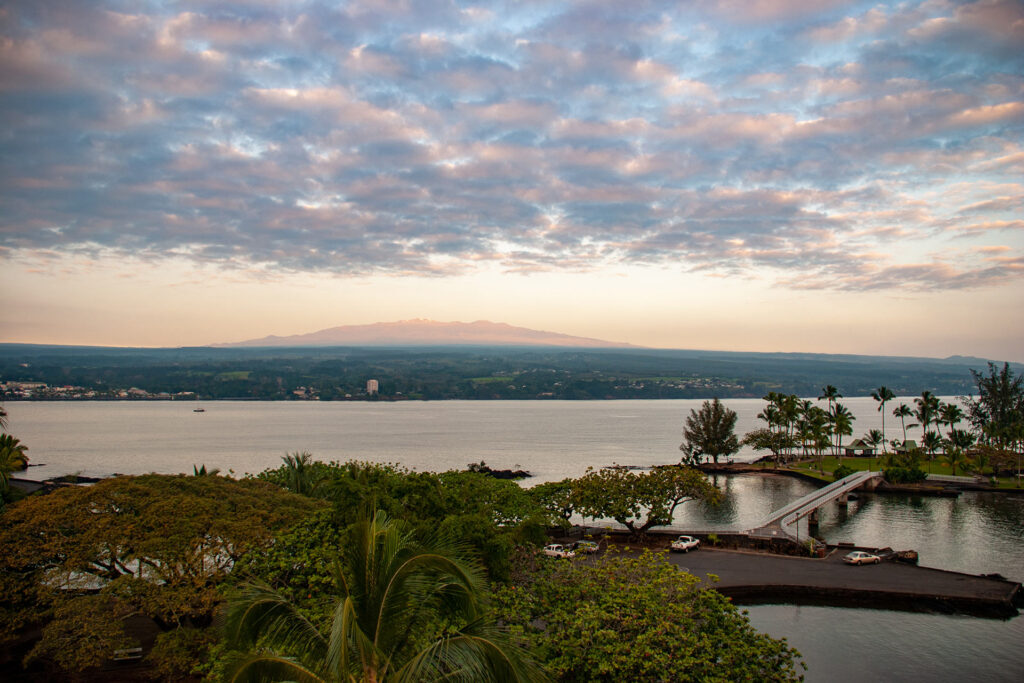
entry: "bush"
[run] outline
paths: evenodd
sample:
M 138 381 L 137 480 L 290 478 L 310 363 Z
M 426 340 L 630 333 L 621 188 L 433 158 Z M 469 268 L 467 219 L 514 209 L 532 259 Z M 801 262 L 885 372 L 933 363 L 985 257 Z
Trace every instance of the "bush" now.
M 837 467 L 833 472 L 833 476 L 835 480 L 839 480 L 854 473 L 856 471 L 854 469 L 844 464 Z
M 887 482 L 898 484 L 905 484 L 918 483 L 923 481 L 927 478 L 925 472 L 916 467 L 911 468 L 901 467 L 892 467 L 884 471 L 884 477 Z

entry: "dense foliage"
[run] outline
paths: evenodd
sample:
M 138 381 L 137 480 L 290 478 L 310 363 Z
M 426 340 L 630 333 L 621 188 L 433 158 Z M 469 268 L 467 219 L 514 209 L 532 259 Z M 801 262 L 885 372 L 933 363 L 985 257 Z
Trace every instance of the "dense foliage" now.
M 721 493 L 700 471 L 688 466 L 657 466 L 647 473 L 641 473 L 621 468 L 613 468 L 597 470 L 589 469 L 585 475 L 572 483 L 575 510 L 585 517 L 613 519 L 635 533 L 644 533 L 653 527 L 671 524 L 675 510 L 681 504 L 690 500 L 700 500 L 716 505 L 721 499 Z
M 338 563 L 330 596 L 332 617 L 328 628 L 317 628 L 289 598 L 263 583 L 247 583 L 231 601 L 227 618 L 227 645 L 240 651 L 230 658 L 228 677 L 231 681 L 306 680 L 371 683 L 437 681 L 540 681 L 545 678 L 490 620 L 485 607 L 486 585 L 482 569 L 442 533 L 424 543 L 417 541 L 405 525 L 378 511 L 347 529 L 348 542 L 337 549 Z
M 102 663 L 114 650 L 131 645 L 132 637 L 125 631 L 123 617 L 136 613 L 149 617 L 162 631 L 209 627 L 223 599 L 219 589 L 240 557 L 270 543 L 276 531 L 283 530 L 316 507 L 315 503 L 260 481 L 239 481 L 213 476 L 198 477 L 149 475 L 107 479 L 89 487 L 67 486 L 47 495 L 29 497 L 8 507 L 0 524 L 0 587 L 2 612 L 0 639 L 10 639 L 19 627 L 45 621 L 42 637 L 28 659 L 44 659 L 72 672 Z
M 697 578 L 676 568 L 663 556 L 647 552 L 638 557 L 606 555 L 592 563 L 568 562 L 546 562 L 537 564 L 511 584 L 496 590 L 496 604 L 502 619 L 535 648 L 535 652 L 556 680 L 569 682 L 670 681 L 798 681 L 798 654 L 781 641 L 754 631 L 746 617 L 721 594 L 702 585 Z
M 683 432 L 684 440 L 679 449 L 685 454 L 684 461 L 691 464 L 699 464 L 702 458 L 709 457 L 717 464 L 720 457 L 727 457 L 739 451 L 740 443 L 735 433 L 737 413 L 725 407 L 716 396 L 712 401 L 704 401 L 699 410 L 692 410 L 686 420 Z
M 296 456 L 287 456 L 282 467 L 261 473 L 258 477 L 288 488 L 297 486 L 332 504 L 335 523 L 342 526 L 355 522 L 367 509 L 381 509 L 394 518 L 406 520 L 419 534 L 440 530 L 469 543 L 482 559 L 490 576 L 500 580 L 508 575 L 510 554 L 513 547 L 522 543 L 542 544 L 547 529 L 555 520 L 517 483 L 470 471 L 438 473 L 409 471 L 396 465 L 359 462 L 333 463 L 309 462 L 301 465 L 301 477 L 296 474 Z
M 884 469 L 884 476 L 887 482 L 898 484 L 909 484 L 923 482 L 926 478 L 926 473 L 918 467 L 907 467 L 895 466 Z

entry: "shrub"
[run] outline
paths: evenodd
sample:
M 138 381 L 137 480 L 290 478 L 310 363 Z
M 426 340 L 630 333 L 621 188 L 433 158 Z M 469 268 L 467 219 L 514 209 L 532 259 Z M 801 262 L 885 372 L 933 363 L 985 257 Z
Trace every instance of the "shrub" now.
M 833 472 L 833 476 L 835 480 L 839 480 L 854 473 L 856 471 L 854 469 L 844 464 L 837 467 Z
M 884 471 L 884 476 L 887 482 L 901 484 L 919 483 L 926 479 L 926 473 L 916 467 L 911 468 L 901 467 L 890 467 Z

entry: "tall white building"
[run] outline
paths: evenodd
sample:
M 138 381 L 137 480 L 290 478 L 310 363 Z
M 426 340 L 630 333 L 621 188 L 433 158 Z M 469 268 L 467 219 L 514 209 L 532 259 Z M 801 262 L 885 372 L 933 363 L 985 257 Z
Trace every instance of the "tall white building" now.
M 367 380 L 366 389 L 367 393 L 371 395 L 378 393 L 379 389 L 379 384 L 378 380 L 374 379 Z

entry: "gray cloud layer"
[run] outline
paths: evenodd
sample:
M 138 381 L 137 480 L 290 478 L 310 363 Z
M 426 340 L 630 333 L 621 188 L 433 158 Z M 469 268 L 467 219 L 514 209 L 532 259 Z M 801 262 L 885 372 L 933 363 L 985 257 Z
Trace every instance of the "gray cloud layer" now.
M 393 272 L 448 273 L 493 262 L 512 270 L 591 269 L 617 263 L 677 264 L 681 269 L 743 274 L 759 268 L 793 287 L 942 289 L 997 285 L 1021 278 L 1024 188 L 1024 7 L 1019 2 L 809 3 L 787 0 L 668 2 L 421 3 L 373 0 L 358 2 L 50 2 L 8 2 L 0 12 L 0 249 L 12 254 L 45 250 L 177 255 L 218 263 L 346 273 Z

